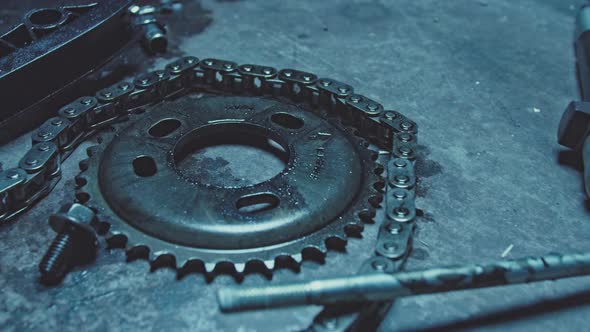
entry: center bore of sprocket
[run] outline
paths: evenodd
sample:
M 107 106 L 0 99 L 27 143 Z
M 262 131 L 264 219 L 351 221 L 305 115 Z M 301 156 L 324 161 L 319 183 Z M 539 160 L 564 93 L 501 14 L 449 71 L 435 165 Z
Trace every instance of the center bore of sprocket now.
M 214 123 L 194 130 L 181 137 L 172 151 L 172 159 L 179 174 L 188 181 L 223 188 L 237 188 L 250 186 L 269 180 L 286 169 L 290 156 L 290 150 L 284 139 L 267 129 L 259 126 L 237 122 L 231 123 Z

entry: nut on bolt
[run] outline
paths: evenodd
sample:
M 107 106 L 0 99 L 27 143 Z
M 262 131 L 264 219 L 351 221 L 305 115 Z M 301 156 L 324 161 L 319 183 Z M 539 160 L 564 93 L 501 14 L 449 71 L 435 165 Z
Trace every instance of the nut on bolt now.
M 590 131 L 590 103 L 586 102 L 571 102 L 563 114 L 559 125 L 558 136 L 558 142 L 562 145 L 577 150 L 581 149 Z
M 43 284 L 52 285 L 59 283 L 65 276 L 72 267 L 89 263 L 95 259 L 98 246 L 97 236 L 94 229 L 91 225 L 95 218 L 95 213 L 89 208 L 77 203 L 62 206 L 58 213 L 54 214 L 49 217 L 49 223 L 52 228 L 57 234 L 39 265 L 41 276 L 40 280 Z

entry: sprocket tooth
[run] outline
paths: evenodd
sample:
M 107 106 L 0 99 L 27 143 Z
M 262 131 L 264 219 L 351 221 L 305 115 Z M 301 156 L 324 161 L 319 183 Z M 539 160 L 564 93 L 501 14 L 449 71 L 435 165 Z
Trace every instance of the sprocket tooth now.
M 86 172 L 89 166 L 89 160 L 88 158 L 80 161 L 78 165 L 81 172 Z
M 345 252 L 347 243 L 348 243 L 348 236 L 344 233 L 344 229 L 341 234 L 335 234 L 327 239 L 326 239 L 325 243 L 329 251 L 330 250 L 341 252 Z
M 312 246 L 307 247 L 302 250 L 302 259 L 308 261 L 313 261 L 317 263 L 321 264 L 325 263 L 325 258 L 327 250 L 324 243 L 323 247 L 322 245 Z
M 362 233 L 364 229 L 364 227 L 363 223 L 351 221 L 344 226 L 344 230 L 347 236 L 348 237 L 362 238 Z
M 130 261 L 136 260 L 138 259 L 149 260 L 150 251 L 148 247 L 146 246 L 140 245 L 142 246 L 137 246 L 130 248 L 126 250 L 127 259 Z
M 165 252 L 156 252 L 155 254 L 154 252 L 155 259 L 151 260 L 150 261 L 151 269 L 154 270 L 162 268 L 170 268 L 175 269 L 177 268 L 175 256 L 169 253 Z
M 95 145 L 88 147 L 86 151 L 87 155 L 91 158 L 96 155 L 100 153 L 102 149 L 101 148 L 99 145 Z
M 79 190 L 87 184 L 89 180 L 87 176 L 83 174 L 80 174 L 75 177 L 75 179 L 76 189 Z
M 189 274 L 194 273 L 202 273 L 202 274 L 206 273 L 206 272 L 203 260 L 198 259 L 187 260 L 184 264 L 178 264 L 179 267 L 177 273 L 177 278 L 180 279 Z

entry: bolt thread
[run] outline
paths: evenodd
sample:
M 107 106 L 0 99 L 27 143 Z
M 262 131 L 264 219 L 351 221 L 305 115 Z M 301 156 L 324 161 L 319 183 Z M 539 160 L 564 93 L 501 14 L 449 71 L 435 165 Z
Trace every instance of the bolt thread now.
M 72 249 L 72 238 L 70 234 L 66 232 L 62 232 L 57 235 L 50 246 L 39 265 L 42 280 L 44 283 L 53 284 L 62 280 L 69 268 L 69 259 Z

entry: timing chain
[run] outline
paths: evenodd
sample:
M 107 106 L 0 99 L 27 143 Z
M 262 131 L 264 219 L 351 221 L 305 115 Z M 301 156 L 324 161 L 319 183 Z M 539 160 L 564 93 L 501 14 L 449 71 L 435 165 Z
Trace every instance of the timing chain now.
M 354 93 L 353 86 L 328 78 L 318 78 L 316 74 L 290 69 L 277 70 L 273 67 L 249 64 L 238 65 L 234 62 L 216 59 L 205 59 L 201 61 L 195 57 L 187 56 L 170 63 L 163 69 L 141 74 L 131 81 L 123 81 L 101 90 L 94 95 L 81 97 L 58 110 L 57 116 L 47 120 L 32 135 L 32 146 L 20 161 L 18 167 L 0 171 L 0 224 L 11 220 L 28 209 L 52 190 L 61 178 L 61 164 L 80 143 L 100 130 L 123 119 L 137 109 L 192 92 L 214 92 L 288 98 L 294 102 L 322 108 L 328 115 L 339 118 L 344 125 L 353 126 L 363 138 L 391 155 L 387 168 L 387 183 L 385 191 L 385 208 L 387 219 L 380 227 L 374 256 L 364 263 L 359 273 L 382 272 L 393 272 L 401 267 L 408 253 L 412 236 L 416 211 L 414 202 L 416 179 L 413 165 L 416 158 L 417 124 L 398 112 L 384 109 L 383 105 L 365 96 Z M 343 328 L 346 324 L 333 324 L 333 316 L 328 323 L 320 314 L 316 320 L 315 328 L 328 327 L 332 330 Z

